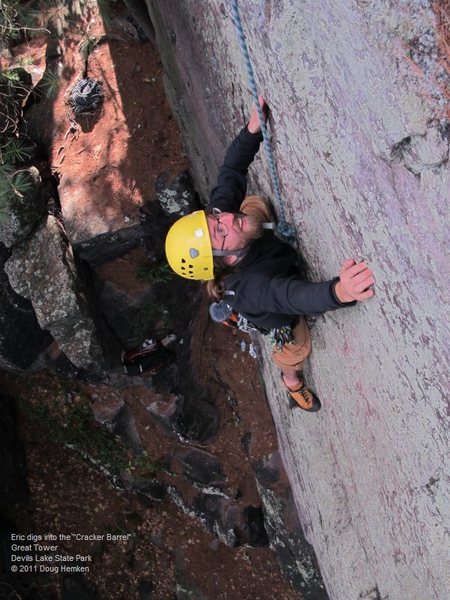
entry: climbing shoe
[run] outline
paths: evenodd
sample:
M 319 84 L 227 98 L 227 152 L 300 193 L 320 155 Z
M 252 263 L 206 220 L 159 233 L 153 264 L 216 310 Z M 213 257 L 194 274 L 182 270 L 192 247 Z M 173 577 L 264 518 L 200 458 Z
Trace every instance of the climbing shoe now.
M 294 388 L 288 387 L 284 380 L 283 375 L 281 378 L 284 386 L 287 390 L 290 396 L 295 402 L 295 404 L 303 410 L 310 412 L 317 412 L 321 408 L 321 404 L 317 396 L 310 390 L 306 386 L 303 379 L 300 379 L 299 385 Z

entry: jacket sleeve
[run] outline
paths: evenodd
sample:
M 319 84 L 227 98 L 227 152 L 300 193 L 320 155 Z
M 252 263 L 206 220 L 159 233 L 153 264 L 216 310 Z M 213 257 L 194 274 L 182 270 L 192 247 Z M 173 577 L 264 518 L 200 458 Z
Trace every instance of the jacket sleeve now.
M 295 276 L 275 276 L 268 281 L 260 282 L 259 299 L 260 309 L 270 312 L 296 315 L 307 314 L 319 314 L 342 307 L 353 306 L 357 302 L 342 303 L 337 299 L 334 288 L 338 278 L 322 282 L 310 282 L 302 280 Z
M 248 169 L 259 149 L 260 144 L 263 138 L 261 133 L 252 134 L 248 132 L 247 127 L 244 127 L 228 148 L 222 166 L 220 167 L 217 184 L 212 190 L 207 208 L 211 208 L 215 207 L 226 212 L 239 212 L 240 206 L 246 195 Z

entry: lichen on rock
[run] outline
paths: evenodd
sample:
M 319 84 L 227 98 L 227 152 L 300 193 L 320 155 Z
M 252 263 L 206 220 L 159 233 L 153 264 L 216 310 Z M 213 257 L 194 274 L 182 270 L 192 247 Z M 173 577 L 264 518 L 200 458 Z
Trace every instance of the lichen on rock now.
M 23 193 L 10 193 L 0 219 L 0 241 L 8 248 L 12 247 L 25 240 L 37 226 L 44 216 L 46 207 L 45 198 L 40 194 L 41 184 L 41 178 L 39 172 L 36 167 L 29 167 L 29 168 L 18 171 L 16 175 L 21 173 Z
M 16 292 L 31 301 L 41 328 L 49 331 L 72 363 L 78 367 L 86 368 L 101 365 L 102 354 L 96 338 L 96 329 L 88 307 L 82 295 L 80 283 L 73 271 L 70 247 L 65 238 L 61 225 L 54 216 L 50 214 L 31 239 L 14 249 L 11 257 L 4 266 L 11 285 Z

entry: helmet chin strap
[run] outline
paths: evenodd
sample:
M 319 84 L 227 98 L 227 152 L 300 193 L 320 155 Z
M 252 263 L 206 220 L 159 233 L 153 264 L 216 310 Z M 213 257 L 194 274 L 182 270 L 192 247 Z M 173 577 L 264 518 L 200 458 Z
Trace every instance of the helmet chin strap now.
M 249 245 L 248 245 L 243 248 L 234 250 L 216 250 L 212 249 L 212 255 L 220 257 L 221 256 L 236 256 L 240 258 L 245 255 L 248 249 Z M 262 228 L 266 230 L 275 230 L 277 226 L 274 222 L 261 223 Z
M 225 256 L 236 256 L 240 258 L 241 257 L 247 252 L 248 246 L 245 247 L 245 248 L 233 250 L 212 250 L 212 255 L 220 257 L 220 256 L 224 257 Z

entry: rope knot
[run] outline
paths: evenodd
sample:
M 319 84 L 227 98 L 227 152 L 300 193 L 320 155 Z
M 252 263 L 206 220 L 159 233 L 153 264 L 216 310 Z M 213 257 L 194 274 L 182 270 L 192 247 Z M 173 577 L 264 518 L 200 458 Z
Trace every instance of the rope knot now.
M 278 223 L 277 232 L 281 238 L 283 238 L 287 243 L 294 244 L 296 240 L 294 227 L 284 219 Z
M 69 103 L 75 115 L 83 116 L 96 109 L 103 100 L 104 95 L 100 81 L 88 78 L 84 78 L 77 82 L 70 93 Z

